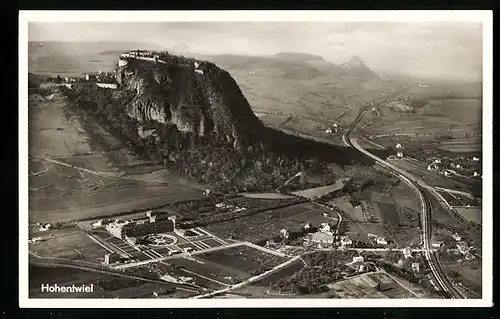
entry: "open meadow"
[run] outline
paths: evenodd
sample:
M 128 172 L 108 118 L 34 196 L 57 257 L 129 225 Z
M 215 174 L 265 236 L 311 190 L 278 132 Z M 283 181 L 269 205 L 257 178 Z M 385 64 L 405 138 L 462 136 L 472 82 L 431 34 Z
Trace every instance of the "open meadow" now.
M 455 210 L 462 216 L 467 220 L 470 221 L 474 222 L 478 224 L 482 224 L 482 208 L 480 207 L 454 207 Z
M 482 294 L 482 285 L 483 279 L 481 262 L 476 259 L 471 261 L 464 261 L 464 260 L 446 263 L 443 268 L 448 277 L 451 279 L 458 288 L 467 298 L 472 299 L 481 298 Z
M 240 271 L 245 272 L 251 275 L 256 275 L 272 268 L 286 261 L 286 258 L 269 253 L 244 245 L 234 247 L 197 255 L 196 258 L 202 261 L 206 261 L 221 265 L 228 267 L 234 268 Z
M 41 99 L 35 94 L 29 94 L 29 153 L 31 157 L 29 182 L 30 190 L 29 198 L 30 222 L 67 221 L 115 212 L 158 206 L 181 200 L 201 198 L 203 186 L 180 182 L 173 176 L 171 185 L 167 179 L 159 183 L 160 178 L 149 172 L 145 174 L 126 174 L 127 167 L 137 165 L 148 165 L 144 161 L 133 156 L 123 143 L 93 121 L 86 121 L 84 113 L 74 114 L 67 107 L 66 103 L 60 95 L 56 94 L 50 99 Z M 163 172 L 162 176 L 172 176 Z
M 104 255 L 109 252 L 91 239 L 82 231 L 78 230 L 70 233 L 63 234 L 45 238 L 45 239 L 38 243 L 30 245 L 29 251 L 39 256 L 44 257 L 59 258 L 75 260 L 83 260 L 99 264 L 104 260 Z
M 432 296 L 421 288 L 402 279 L 383 272 L 365 274 L 327 285 L 330 290 L 329 294 L 331 298 L 354 299 L 393 299 L 416 298 L 420 299 L 425 298 L 429 298 Z M 377 290 L 377 285 L 380 284 L 380 289 Z

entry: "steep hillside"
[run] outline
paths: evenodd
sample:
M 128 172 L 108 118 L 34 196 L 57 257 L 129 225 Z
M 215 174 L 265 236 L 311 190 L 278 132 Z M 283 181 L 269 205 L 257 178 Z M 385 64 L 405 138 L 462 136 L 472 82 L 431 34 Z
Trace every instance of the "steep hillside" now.
M 255 115 L 234 79 L 224 70 L 209 62 L 165 54 L 160 57 L 165 63 L 133 59 L 116 71 L 120 90 L 114 91 L 99 88 L 94 85 L 74 86 L 74 90 L 65 90 L 66 94 L 75 105 L 95 114 L 126 139 L 140 153 L 162 162 L 170 168 L 190 177 L 225 190 L 272 190 L 300 171 L 315 173 L 330 177 L 324 179 L 325 184 L 330 182 L 336 177 L 328 171 L 326 163 L 336 163 L 340 165 L 350 165 L 356 163 L 372 164 L 354 150 L 304 139 L 265 127 Z
M 208 62 L 169 55 L 165 64 L 138 60 L 132 60 L 126 67 L 119 69 L 117 79 L 122 89 L 135 92 L 137 96 L 128 104 L 127 112 L 130 116 L 142 122 L 155 121 L 160 123 L 173 125 L 181 132 L 194 134 L 201 137 L 211 136 L 231 143 L 237 149 L 250 145 L 255 141 L 259 139 L 264 126 L 253 113 L 246 99 L 229 73 Z
M 28 73 L 28 88 L 39 88 L 42 81 L 43 82 L 46 78 L 46 76 L 40 75 L 38 74 Z

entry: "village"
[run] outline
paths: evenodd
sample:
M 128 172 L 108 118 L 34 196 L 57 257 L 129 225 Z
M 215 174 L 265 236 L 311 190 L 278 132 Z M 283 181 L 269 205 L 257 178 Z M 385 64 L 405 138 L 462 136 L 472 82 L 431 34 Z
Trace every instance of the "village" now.
M 464 156 L 448 157 L 449 156 L 437 157 L 438 156 L 429 158 L 430 163 L 427 168 L 427 170 L 437 172 L 447 177 L 454 175 L 476 178 L 482 178 L 482 174 L 480 170 L 480 158 L 475 156 L 467 157 Z

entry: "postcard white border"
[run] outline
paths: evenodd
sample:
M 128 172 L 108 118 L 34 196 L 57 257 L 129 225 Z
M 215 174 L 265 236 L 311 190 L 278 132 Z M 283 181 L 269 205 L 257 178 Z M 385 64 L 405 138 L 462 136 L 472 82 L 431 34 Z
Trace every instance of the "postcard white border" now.
M 227 22 L 295 22 L 299 21 L 308 22 L 328 21 L 345 22 L 483 22 L 483 211 L 483 285 L 483 299 L 450 300 L 446 299 L 354 299 L 224 299 L 223 306 L 228 308 L 261 307 L 388 307 L 492 307 L 493 219 L 493 154 L 492 150 L 493 124 L 492 110 L 493 74 L 493 11 L 438 10 L 434 11 L 20 11 L 19 18 L 19 207 L 19 304 L 21 308 L 85 308 L 89 307 L 102 308 L 219 308 L 222 304 L 214 299 L 37 299 L 29 298 L 28 291 L 28 177 L 28 108 L 26 95 L 28 67 L 28 22 L 174 22 L 194 22 L 198 21 Z

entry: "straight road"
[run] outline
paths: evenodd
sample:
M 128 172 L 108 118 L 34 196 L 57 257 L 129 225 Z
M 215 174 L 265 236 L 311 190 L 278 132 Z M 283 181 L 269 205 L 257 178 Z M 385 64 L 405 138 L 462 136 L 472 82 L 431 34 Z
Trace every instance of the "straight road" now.
M 301 259 L 302 255 L 298 255 L 288 260 L 283 263 L 276 266 L 272 269 L 250 278 L 240 283 L 209 293 L 201 295 L 195 296 L 194 295 L 193 299 L 198 299 L 212 297 L 216 295 L 222 294 L 237 289 L 241 288 L 249 284 L 257 281 L 283 268 L 288 266 L 297 260 Z

